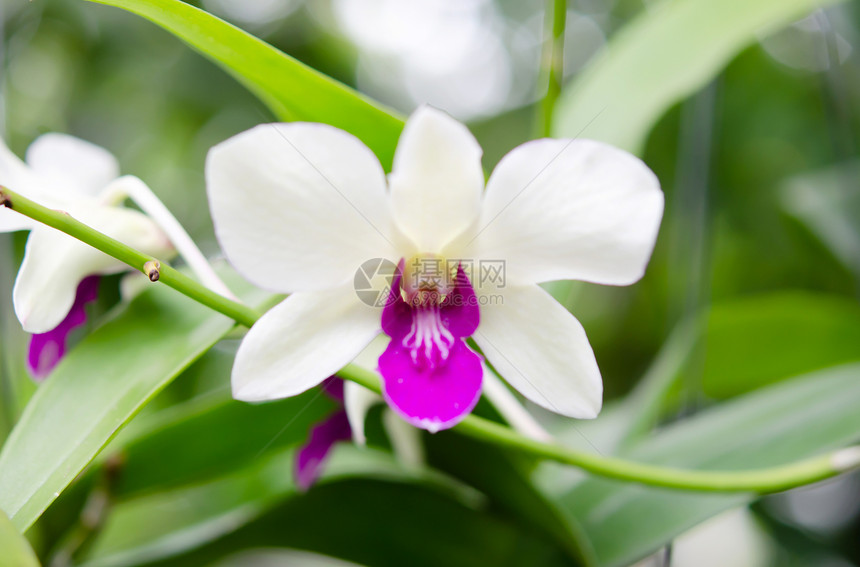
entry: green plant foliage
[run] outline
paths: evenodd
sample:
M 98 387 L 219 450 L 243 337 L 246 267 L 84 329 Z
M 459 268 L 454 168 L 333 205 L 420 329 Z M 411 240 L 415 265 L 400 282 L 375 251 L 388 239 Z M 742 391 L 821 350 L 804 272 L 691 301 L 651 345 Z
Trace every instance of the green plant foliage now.
M 0 453 L 0 505 L 18 529 L 26 530 L 45 509 L 131 417 L 160 390 L 234 326 L 232 321 L 161 285 L 144 293 L 125 308 L 111 321 L 86 338 L 61 364 L 33 398 Z M 265 296 L 243 285 L 245 298 L 253 304 L 259 304 Z M 233 284 L 239 289 L 238 280 L 232 277 Z
M 651 6 L 616 34 L 606 49 L 561 95 L 555 116 L 553 134 L 559 137 L 580 137 L 604 141 L 636 153 L 641 153 L 647 135 L 658 119 L 673 105 L 705 85 L 741 50 L 757 40 L 760 35 L 771 32 L 827 3 L 816 0 L 763 0 L 752 2 L 741 0 L 665 0 Z
M 212 542 L 257 519 L 286 500 L 299 494 L 291 475 L 294 451 L 281 448 L 262 457 L 241 461 L 245 466 L 238 470 L 203 483 L 194 483 L 165 490 L 159 490 L 120 501 L 83 563 L 87 567 L 129 566 L 146 563 L 188 552 Z M 461 490 L 444 479 L 406 470 L 387 454 L 372 450 L 362 451 L 343 446 L 333 457 L 319 482 L 324 483 L 360 476 L 367 476 L 404 482 L 412 481 L 432 484 L 455 495 Z
M 0 512 L 0 550 L 2 550 L 2 554 L 0 554 L 0 567 L 39 567 L 39 562 L 31 547 L 25 538 L 20 534 L 12 523 L 4 513 Z
M 624 456 L 648 462 L 682 467 L 731 470 L 761 468 L 787 462 L 857 441 L 860 436 L 860 412 L 856 412 L 856 401 L 860 395 L 860 365 L 853 364 L 802 376 L 770 386 L 710 409 L 666 427 L 623 452 Z M 753 495 L 707 495 L 677 492 L 592 478 L 576 480 L 566 486 L 562 475 L 544 485 L 559 506 L 581 522 L 595 549 L 601 565 L 623 566 L 654 551 L 690 527 L 722 511 L 752 501 Z
M 736 396 L 774 382 L 823 368 L 860 360 L 860 306 L 855 300 L 834 296 L 797 292 L 782 292 L 765 295 L 756 295 L 718 305 L 711 309 L 707 319 L 703 355 L 702 390 L 709 398 L 721 399 Z
M 402 120 L 380 104 L 290 57 L 279 50 L 232 25 L 206 12 L 177 0 L 90 0 L 99 3 L 119 7 L 146 18 L 169 31 L 220 65 L 262 100 L 281 121 L 310 121 L 330 124 L 351 133 L 360 139 L 377 154 L 384 167 L 389 168 L 397 138 L 403 125 Z

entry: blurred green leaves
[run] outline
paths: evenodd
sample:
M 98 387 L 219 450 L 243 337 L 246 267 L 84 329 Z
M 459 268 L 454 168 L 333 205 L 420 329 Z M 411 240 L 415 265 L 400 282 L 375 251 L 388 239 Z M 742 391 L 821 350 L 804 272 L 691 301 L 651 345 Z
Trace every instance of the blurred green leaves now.
M 578 554 L 601 565 L 621 565 L 660 547 L 695 523 L 752 497 L 676 493 L 589 478 L 570 468 L 543 477 L 538 491 L 531 481 L 531 462 L 490 447 L 439 435 L 430 439 L 431 464 L 457 480 L 426 470 L 409 474 L 381 452 L 338 451 L 322 483 L 308 494 L 297 494 L 290 479 L 291 451 L 331 402 L 313 393 L 256 407 L 229 400 L 224 371 L 217 392 L 187 402 L 180 394 L 157 404 L 179 403 L 136 419 L 103 453 L 124 455 L 125 463 L 115 485 L 117 504 L 86 559 L 94 566 L 161 561 L 163 565 L 201 564 L 257 546 L 304 547 L 373 565 L 402 564 L 405 556 L 420 564 L 567 564 Z M 783 182 L 780 176 L 838 159 L 828 153 L 817 88 L 821 76 L 785 73 L 755 48 L 721 83 L 727 98 L 717 101 L 721 131 L 715 140 L 717 178 L 708 204 L 725 238 L 750 252 L 738 257 L 716 247 L 700 275 L 712 278 L 718 301 L 697 327 L 680 328 L 665 345 L 658 363 L 628 398 L 613 402 L 595 423 L 575 424 L 569 436 L 603 451 L 649 462 L 710 469 L 753 468 L 783 462 L 857 440 L 860 429 L 851 401 L 858 399 L 860 312 L 846 273 L 821 271 L 829 255 L 779 240 L 778 206 L 800 221 L 857 277 L 856 166 L 848 163 Z M 0 457 L 0 502 L 20 528 L 28 525 L 142 406 L 231 327 L 229 323 L 162 289 L 152 289 L 85 342 L 40 390 Z M 603 139 L 640 152 L 653 123 L 671 106 L 712 79 L 734 55 L 768 32 L 820 6 L 811 0 L 709 1 L 671 0 L 655 3 L 610 40 L 606 52 L 568 86 L 558 111 L 555 134 Z M 198 169 L 175 156 L 197 143 L 199 152 L 255 117 L 246 100 L 184 88 L 173 90 L 132 127 L 117 119 L 135 105 L 107 86 L 120 69 L 141 80 L 125 86 L 143 92 L 171 62 L 174 51 L 149 52 L 162 38 L 156 29 L 113 12 L 76 29 L 62 13 L 50 25 L 69 34 L 51 53 L 72 52 L 79 35 L 99 47 L 80 53 L 75 68 L 87 68 L 79 97 L 88 100 L 98 84 L 102 94 L 83 110 L 57 110 L 73 129 L 97 133 L 107 98 L 119 108 L 113 139 L 153 137 L 162 150 L 148 158 L 155 170 L 189 168 L 183 174 L 201 186 Z M 348 130 L 370 145 L 387 167 L 402 123 L 384 108 L 219 19 L 177 0 L 94 0 L 131 11 L 158 24 L 216 62 L 268 105 L 279 119 L 319 121 Z M 663 235 L 647 282 L 631 291 L 606 290 L 585 327 L 605 326 L 603 344 L 594 343 L 599 357 L 620 361 L 618 375 L 634 376 L 659 343 L 672 297 L 660 275 L 678 267 L 659 263 L 683 233 Z M 649 158 L 671 198 L 678 145 L 670 118 L 649 146 Z M 652 427 L 675 417 L 679 376 L 688 380 L 708 410 L 652 431 Z M 294 51 L 303 60 L 325 62 L 328 37 L 323 35 Z M 186 204 L 201 196 L 192 183 L 177 183 L 172 198 Z M 161 110 L 181 132 L 152 130 L 147 121 Z M 504 127 L 486 137 L 505 150 L 514 144 Z M 144 67 L 127 53 L 145 51 L 153 67 Z M 293 53 L 294 44 L 264 34 L 273 43 Z M 846 65 L 846 98 L 857 91 Z M 57 535 L 46 516 L 41 526 L 49 538 Z M 0 524 L 0 537 L 21 538 Z M 669 198 L 668 214 L 684 214 Z M 188 116 L 209 104 L 211 115 Z M 18 138 L 32 138 L 30 129 L 19 127 Z M 109 28 L 113 44 L 97 36 Z M 622 6 L 608 20 L 626 17 Z M 35 101 L 29 112 L 44 113 Z M 740 218 L 756 229 L 744 231 Z M 229 355 L 217 363 L 230 368 Z M 633 326 L 642 333 L 623 336 Z M 628 303 L 635 292 L 645 299 Z
M 663 428 L 620 453 L 626 457 L 647 462 L 688 468 L 746 470 L 780 464 L 848 444 L 860 438 L 860 414 L 855 406 L 860 393 L 860 364 L 853 364 L 802 376 L 763 389 L 717 406 Z M 623 566 L 656 550 L 684 531 L 721 511 L 751 501 L 754 495 L 713 495 L 675 492 L 656 488 L 615 482 L 594 477 L 566 482 L 563 474 L 543 483 L 549 495 L 564 509 L 579 520 L 595 549 L 601 565 Z
M 20 534 L 12 523 L 4 513 L 0 510 L 0 550 L 2 550 L 2 554 L 0 554 L 0 567 L 39 567 L 39 563 L 32 549 L 26 539 Z
M 263 101 L 280 120 L 320 122 L 332 125 L 355 135 L 374 151 L 386 169 L 390 169 L 395 145 L 403 124 L 402 120 L 376 102 L 307 66 L 263 41 L 208 13 L 178 0 L 89 0 L 98 3 L 119 7 L 148 19 L 175 35 L 220 65 Z
M 124 307 L 116 317 L 82 341 L 62 362 L 33 398 L 0 453 L 0 505 L 18 529 L 26 530 L 129 419 L 150 399 L 234 326 L 233 321 L 202 306 L 163 286 L 155 286 Z M 252 304 L 260 303 L 265 295 L 250 290 L 246 284 L 241 284 L 245 299 Z M 241 289 L 237 278 L 231 278 L 235 289 Z
M 639 154 L 651 128 L 667 109 L 705 85 L 741 50 L 757 40 L 760 35 L 771 32 L 829 2 L 818 0 L 758 0 L 754 2 L 743 0 L 665 0 L 647 6 L 644 12 L 615 34 L 606 49 L 562 92 L 555 115 L 553 133 L 556 137 L 580 137 L 600 140 Z
M 710 310 L 705 335 L 702 389 L 706 396 L 716 399 L 729 398 L 796 375 L 844 363 L 860 361 L 860 305 L 856 300 L 805 292 L 781 292 L 744 298 L 719 304 Z

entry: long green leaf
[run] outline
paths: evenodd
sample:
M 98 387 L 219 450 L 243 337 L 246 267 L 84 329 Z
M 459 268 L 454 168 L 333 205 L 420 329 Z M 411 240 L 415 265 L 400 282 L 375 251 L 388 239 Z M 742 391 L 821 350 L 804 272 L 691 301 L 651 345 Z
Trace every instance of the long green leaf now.
M 0 509 L 4 510 L 19 530 L 26 530 L 114 435 L 144 404 L 233 327 L 234 322 L 162 286 L 157 286 L 138 297 L 116 317 L 82 341 L 61 363 L 32 399 L 0 453 Z M 246 299 L 254 304 L 264 300 L 260 291 L 249 292 L 247 285 L 233 281 L 234 289 L 244 289 Z
M 402 119 L 380 104 L 307 66 L 265 42 L 206 12 L 177 0 L 88 0 L 97 3 L 118 7 L 142 16 L 170 32 L 225 69 L 265 103 L 280 120 L 321 122 L 333 125 L 355 135 L 376 153 L 385 168 L 390 168 L 395 146 L 403 124 Z
M 0 567 L 39 567 L 39 562 L 28 541 L 20 534 L 12 523 L 4 513 L 0 510 Z
M 672 425 L 622 454 L 636 460 L 687 468 L 720 469 L 754 469 L 788 462 L 851 443 L 860 438 L 860 414 L 855 406 L 860 394 L 860 363 L 802 376 L 764 388 Z M 683 493 L 593 478 L 575 480 L 566 488 L 560 483 L 544 486 L 560 505 L 581 522 L 595 549 L 602 565 L 611 566 L 625 565 L 657 549 L 685 530 L 723 510 L 751 501 L 755 496 Z
M 451 433 L 444 433 L 425 439 L 431 464 L 461 479 L 488 496 L 494 508 L 498 508 L 515 521 L 519 522 L 524 530 L 538 533 L 564 550 L 572 560 L 583 567 L 597 566 L 596 556 L 582 529 L 574 518 L 564 514 L 530 482 L 529 475 L 534 464 L 532 460 L 509 454 L 491 445 Z
M 554 547 L 468 501 L 434 485 L 398 480 L 382 480 L 363 476 L 323 483 L 304 494 L 296 495 L 250 524 L 193 552 L 148 565 L 152 567 L 208 565 L 240 550 L 283 547 L 307 550 L 369 566 L 406 565 L 413 567 L 473 567 L 477 566 L 512 567 L 526 565 L 533 567 L 571 567 L 570 562 Z
M 322 419 L 334 408 L 334 403 L 315 389 L 300 395 L 269 403 L 254 405 L 236 401 L 229 396 L 189 403 L 190 407 L 175 406 L 150 417 L 164 420 L 157 429 L 124 445 L 121 449 L 123 457 L 123 472 L 116 481 L 115 494 L 123 498 L 138 493 L 151 491 L 219 476 L 257 460 L 271 452 L 303 442 L 307 437 L 310 426 Z M 171 467 L 165 467 L 163 462 L 171 462 Z M 179 415 L 172 410 L 184 409 Z
M 705 337 L 705 357 L 702 380 L 703 391 L 709 397 L 719 399 L 735 396 L 786 378 L 841 364 L 860 361 L 860 306 L 855 299 L 804 292 L 782 292 L 754 296 L 715 305 L 709 314 Z
M 227 535 L 256 519 L 282 502 L 298 494 L 291 475 L 293 450 L 282 450 L 253 461 L 241 470 L 211 481 L 143 495 L 118 504 L 87 557 L 83 567 L 128 567 L 170 557 L 190 551 Z M 428 471 L 406 469 L 389 454 L 368 448 L 360 449 L 350 445 L 341 445 L 334 452 L 316 486 L 359 476 L 402 482 L 412 482 L 433 486 L 444 495 L 467 501 L 471 499 L 470 493 L 449 479 Z
M 860 162 L 855 160 L 841 163 L 826 169 L 810 172 L 790 178 L 780 189 L 782 205 L 788 213 L 799 220 L 849 269 L 854 273 L 856 279 L 860 279 L 860 196 L 856 190 L 856 180 L 860 175 Z
M 553 132 L 556 136 L 589 138 L 604 141 L 634 152 L 640 152 L 650 129 L 668 108 L 706 84 L 740 51 L 757 40 L 760 34 L 772 32 L 832 0 L 663 0 L 657 4 L 650 4 L 647 10 L 614 36 L 606 49 L 561 95 L 555 115 Z

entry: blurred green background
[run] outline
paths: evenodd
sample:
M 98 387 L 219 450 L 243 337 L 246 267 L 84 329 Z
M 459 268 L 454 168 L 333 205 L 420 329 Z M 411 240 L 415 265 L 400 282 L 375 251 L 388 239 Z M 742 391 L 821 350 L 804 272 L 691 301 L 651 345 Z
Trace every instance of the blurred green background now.
M 781 31 L 762 36 L 699 92 L 671 108 L 652 129 L 642 156 L 659 177 L 666 195 L 666 214 L 646 278 L 629 289 L 555 283 L 548 287 L 584 323 L 603 374 L 608 400 L 619 399 L 633 388 L 679 321 L 694 320 L 704 325 L 705 335 L 658 414 L 663 423 L 793 376 L 860 360 L 860 162 L 856 151 L 860 129 L 860 70 L 857 2 L 846 2 L 823 9 Z M 0 0 L 2 63 L 0 134 L 19 156 L 41 132 L 68 132 L 112 150 L 124 170 L 148 182 L 209 255 L 218 253 L 205 199 L 203 165 L 207 149 L 235 133 L 274 118 L 263 104 L 219 68 L 155 25 L 121 10 L 72 0 Z M 419 102 L 431 102 L 467 122 L 485 149 L 484 167 L 489 172 L 506 151 L 534 136 L 544 2 L 504 0 L 426 3 L 388 1 L 210 0 L 196 4 L 260 37 L 298 59 L 408 114 Z M 752 507 L 756 524 L 770 552 L 755 565 L 860 565 L 860 481 L 855 474 L 825 488 L 831 495 L 804 501 L 801 496 L 769 498 Z M 8 431 L 34 388 L 23 374 L 24 337 L 11 310 L 11 285 L 25 237 L 0 234 L 0 302 L 4 379 L 2 430 Z M 615 33 L 652 4 L 630 0 L 570 0 L 564 73 L 570 82 Z M 263 525 L 299 530 L 292 515 L 335 504 L 346 487 L 338 485 L 277 509 Z M 167 407 L 192 395 L 200 382 L 224 386 L 230 362 L 216 364 L 206 358 L 215 370 L 179 379 L 154 405 Z M 44 548 L 62 524 L 62 505 L 42 525 Z M 351 480 L 369 502 L 376 487 L 372 480 Z M 219 555 L 215 550 L 199 559 L 186 558 L 170 564 L 202 564 Z M 75 511 L 81 497 L 73 492 L 64 507 Z M 481 537 L 502 538 L 510 527 L 506 525 Z M 413 488 L 404 498 L 431 498 Z M 302 539 L 296 535 L 283 539 L 288 546 Z M 635 85 L 626 100 L 637 103 Z M 473 564 L 492 564 L 478 556 Z M 230 342 L 219 347 L 229 355 Z

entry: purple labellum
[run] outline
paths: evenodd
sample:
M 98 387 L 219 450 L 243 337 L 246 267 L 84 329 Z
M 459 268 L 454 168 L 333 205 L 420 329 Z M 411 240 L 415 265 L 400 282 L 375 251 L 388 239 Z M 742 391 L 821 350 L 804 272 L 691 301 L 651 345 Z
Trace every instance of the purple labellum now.
M 96 300 L 100 278 L 99 276 L 88 276 L 82 280 L 78 286 L 74 303 L 64 320 L 54 329 L 45 333 L 36 334 L 32 335 L 29 347 L 28 358 L 28 367 L 34 379 L 40 381 L 47 377 L 65 355 L 68 347 L 68 339 L 71 332 L 77 328 L 85 324 L 87 320 L 86 305 Z
M 294 462 L 294 479 L 300 490 L 307 490 L 316 482 L 322 471 L 326 460 L 333 447 L 339 442 L 351 440 L 351 431 L 347 415 L 343 409 L 339 409 L 324 420 L 316 424 L 312 429 L 307 443 L 298 450 Z M 335 379 L 333 381 L 342 384 L 341 380 Z
M 462 267 L 458 267 L 453 285 L 443 297 L 438 291 L 412 286 L 416 291 L 404 298 L 402 278 L 403 262 L 402 260 L 392 282 L 392 294 L 382 312 L 382 329 L 392 339 L 379 360 L 379 369 L 383 379 L 383 394 L 389 405 L 411 424 L 433 432 L 453 426 L 471 412 L 481 396 L 482 372 L 481 358 L 468 347 L 463 339 L 473 334 L 478 326 L 480 319 L 477 297 Z

